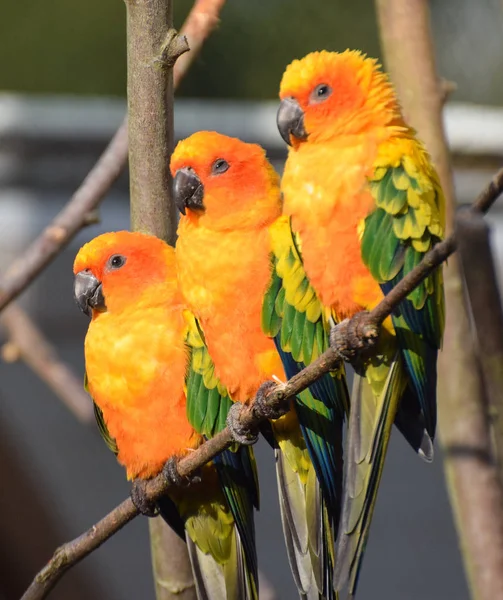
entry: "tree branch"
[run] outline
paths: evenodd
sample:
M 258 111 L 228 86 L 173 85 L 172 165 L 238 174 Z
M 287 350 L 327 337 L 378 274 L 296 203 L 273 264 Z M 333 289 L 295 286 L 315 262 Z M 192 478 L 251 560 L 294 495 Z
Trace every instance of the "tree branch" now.
M 470 214 L 465 210 L 458 212 L 455 223 L 459 249 L 460 260 L 472 318 L 475 328 L 479 363 L 482 369 L 489 408 L 490 420 L 493 426 L 493 437 L 499 471 L 500 482 L 503 482 L 503 315 L 494 262 L 490 242 L 490 232 L 488 224 L 481 215 Z M 486 437 L 490 440 L 489 422 L 486 422 Z
M 187 40 L 172 28 L 173 0 L 126 0 L 127 15 L 129 152 L 131 226 L 133 230 L 156 236 L 173 245 L 176 239 L 177 219 L 177 210 L 172 197 L 172 180 L 169 165 L 174 142 L 174 126 L 173 67 L 179 57 L 188 51 Z M 161 518 L 149 521 L 150 541 L 156 600 L 196 600 L 196 591 L 187 546 Z
M 21 358 L 53 391 L 78 419 L 85 424 L 94 420 L 92 405 L 88 395 L 84 392 L 82 380 L 77 378 L 65 363 L 61 361 L 54 347 L 50 345 L 43 335 L 25 312 L 16 304 L 11 304 L 0 316 L 0 321 L 8 335 L 8 341 L 1 350 L 2 357 L 5 362 L 13 362 Z
M 0 280 L 0 311 L 24 291 L 29 284 L 43 271 L 81 229 L 87 225 L 95 210 L 116 181 L 126 164 L 128 155 L 128 127 L 126 117 L 101 156 L 67 204 L 48 227 L 42 233 L 7 270 Z M 177 87 L 200 50 L 204 42 L 219 22 L 218 17 L 225 0 L 196 0 L 192 9 L 181 31 L 182 35 L 186 33 L 191 45 L 191 51 L 185 55 L 176 63 L 173 74 L 174 87 Z
M 339 344 L 332 346 L 310 365 L 290 379 L 286 384 L 275 386 L 267 396 L 266 403 L 268 407 L 274 408 L 287 407 L 289 399 L 299 393 L 335 367 L 341 359 L 341 353 L 349 350 L 360 350 L 374 330 L 392 311 L 432 270 L 440 265 L 455 250 L 455 241 L 452 237 L 436 246 L 435 251 L 428 253 L 421 263 L 405 278 L 406 284 L 397 286 L 369 313 L 358 313 L 364 317 L 358 319 L 358 336 L 349 341 L 342 336 Z M 40 600 L 48 594 L 67 569 L 81 561 L 135 517 L 139 514 L 129 497 L 90 529 L 79 537 L 57 549 L 53 557 L 37 575 L 22 600 Z M 195 451 L 182 458 L 177 465 L 179 474 L 183 477 L 188 477 L 228 447 L 233 441 L 229 429 L 225 428 L 213 438 L 207 441 Z M 501 169 L 480 195 L 471 208 L 475 211 L 482 209 L 486 212 L 503 191 L 503 169 Z M 240 424 L 244 430 L 255 432 L 264 418 L 254 406 L 254 399 L 249 406 L 243 408 L 240 415 Z M 149 481 L 146 487 L 148 499 L 154 500 L 168 491 L 171 485 L 162 474 Z M 391 294 L 394 294 L 393 304 L 388 300 Z M 394 291 L 400 286 L 399 292 Z

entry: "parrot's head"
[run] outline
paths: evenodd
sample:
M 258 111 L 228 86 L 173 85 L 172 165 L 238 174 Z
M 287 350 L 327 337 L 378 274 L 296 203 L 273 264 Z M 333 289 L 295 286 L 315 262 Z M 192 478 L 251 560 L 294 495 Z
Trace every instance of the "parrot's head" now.
M 384 127 L 401 119 L 399 106 L 392 85 L 376 60 L 367 57 L 358 51 L 347 50 L 343 53 L 323 51 L 311 53 L 299 60 L 294 60 L 285 70 L 280 86 L 280 105 L 277 115 L 277 123 L 280 134 L 287 144 L 297 148 L 304 142 L 329 141 L 338 135 L 371 134 L 374 128 Z
M 259 146 L 214 132 L 201 131 L 179 142 L 172 156 L 170 165 L 174 180 L 174 200 L 179 210 L 186 219 L 200 222 L 210 229 L 220 230 L 261 227 L 269 224 L 281 214 L 281 200 L 279 188 L 279 177 L 267 159 L 264 150 Z
M 140 300 L 148 305 L 149 299 L 159 302 L 159 293 L 166 303 L 178 303 L 178 292 L 176 280 L 175 250 L 158 238 L 144 234 L 121 231 L 102 234 L 84 245 L 79 251 L 74 262 L 74 295 L 77 303 L 83 312 L 89 316 L 95 316 L 103 311 L 118 312 L 138 304 Z

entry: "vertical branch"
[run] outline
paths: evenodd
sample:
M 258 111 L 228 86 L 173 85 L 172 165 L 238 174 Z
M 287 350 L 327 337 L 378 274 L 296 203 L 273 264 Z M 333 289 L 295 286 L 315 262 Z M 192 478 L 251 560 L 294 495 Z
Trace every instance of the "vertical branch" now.
M 454 255 L 444 273 L 447 313 L 443 349 L 439 362 L 439 424 L 440 436 L 445 449 L 445 471 L 465 566 L 473 597 L 479 600 L 492 600 L 503 595 L 503 495 L 496 469 L 490 458 L 490 444 L 488 423 L 480 376 L 468 318 L 464 302 L 459 264 Z M 452 231 L 454 214 L 456 208 L 448 152 L 442 125 L 441 115 L 444 96 L 435 69 L 434 53 L 430 28 L 428 4 L 426 0 L 376 0 L 382 43 L 386 62 L 401 101 L 406 119 L 418 130 L 419 137 L 425 142 L 439 174 L 446 198 L 447 232 Z
M 127 12 L 128 56 L 128 98 L 129 154 L 131 197 L 131 224 L 133 229 L 155 235 L 173 244 L 176 232 L 176 211 L 171 196 L 172 185 L 169 164 L 173 143 L 173 76 L 172 69 L 178 57 L 188 50 L 187 40 L 172 29 L 172 0 L 126 0 Z M 191 600 L 195 599 L 195 589 L 192 579 L 190 563 L 186 546 L 161 518 L 150 521 L 151 549 L 157 600 L 181 599 Z
M 149 519 L 149 528 L 151 541 L 153 574 L 156 586 L 156 600 L 193 600 L 196 596 L 190 561 L 188 560 L 186 543 L 177 536 L 159 517 L 155 519 Z
M 172 30 L 172 0 L 126 0 L 128 44 L 128 110 L 130 147 L 129 153 L 131 196 L 131 223 L 133 229 L 155 235 L 173 244 L 176 231 L 176 210 L 171 198 L 172 183 L 169 168 L 169 159 L 173 144 L 173 77 L 172 68 L 177 58 L 189 49 L 186 39 Z
M 501 483 L 503 480 L 503 314 L 491 247 L 489 226 L 481 214 L 461 210 L 456 217 L 456 235 L 465 286 L 475 327 L 479 361 L 482 371 L 494 431 L 493 435 Z

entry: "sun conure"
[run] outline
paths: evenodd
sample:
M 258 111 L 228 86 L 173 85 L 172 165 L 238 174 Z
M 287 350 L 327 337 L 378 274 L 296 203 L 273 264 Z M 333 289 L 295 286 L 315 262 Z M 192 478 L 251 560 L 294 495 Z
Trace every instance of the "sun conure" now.
M 76 302 L 91 319 L 85 342 L 87 388 L 95 404 L 95 412 L 100 430 L 109 447 L 126 470 L 128 479 L 137 482 L 150 478 L 204 442 L 203 433 L 190 423 L 187 414 L 185 382 L 191 356 L 185 341 L 190 333 L 191 318 L 185 309 L 177 282 L 174 249 L 155 237 L 123 231 L 101 235 L 82 247 L 74 262 Z M 257 572 L 252 505 L 258 503 L 253 457 L 244 446 L 236 452 L 226 451 L 219 458 L 202 469 L 200 478 L 183 487 L 171 487 L 168 495 L 157 500 L 157 509 L 178 534 L 187 541 L 199 600 L 258 600 Z
M 289 64 L 280 85 L 281 102 L 277 117 L 279 132 L 290 147 L 281 186 L 284 202 L 284 219 L 276 224 L 273 236 L 277 285 L 270 292 L 267 306 L 280 307 L 284 318 L 273 330 L 295 360 L 311 361 L 301 342 L 284 344 L 301 319 L 328 327 L 330 321 L 337 323 L 362 311 L 372 309 L 401 278 L 417 265 L 427 251 L 442 238 L 444 227 L 444 201 L 438 177 L 422 144 L 404 121 L 392 86 L 376 61 L 352 50 L 341 53 L 321 51 Z M 413 447 L 427 460 L 432 460 L 436 418 L 436 362 L 444 325 L 444 306 L 441 270 L 428 277 L 385 321 L 374 353 L 357 357 L 354 366 L 356 374 L 352 397 L 345 464 L 342 514 L 336 547 L 335 589 L 348 585 L 351 594 L 355 591 L 391 430 L 394 421 Z M 318 303 L 317 309 L 300 299 L 301 289 Z M 326 336 L 315 352 L 326 349 Z
M 212 361 L 210 374 L 204 361 L 200 359 L 193 367 L 202 377 L 201 389 L 214 386 L 213 375 L 219 378 L 233 402 L 248 403 L 265 383 L 276 379 L 285 380 L 285 372 L 273 341 L 261 331 L 261 314 L 264 295 L 271 282 L 272 266 L 271 243 L 269 227 L 281 214 L 279 179 L 261 147 L 213 132 L 200 132 L 180 142 L 174 151 L 171 162 L 175 199 L 181 214 L 176 248 L 179 280 L 182 292 L 196 319 Z M 348 402 L 344 380 L 338 380 L 339 388 L 329 376 L 313 390 L 304 392 L 285 416 L 272 421 L 282 522 L 292 571 L 301 598 L 333 598 L 332 570 L 333 562 L 333 528 L 339 515 L 342 480 L 342 425 L 344 412 L 338 403 L 337 392 Z M 189 390 L 189 403 L 199 406 L 204 402 Z

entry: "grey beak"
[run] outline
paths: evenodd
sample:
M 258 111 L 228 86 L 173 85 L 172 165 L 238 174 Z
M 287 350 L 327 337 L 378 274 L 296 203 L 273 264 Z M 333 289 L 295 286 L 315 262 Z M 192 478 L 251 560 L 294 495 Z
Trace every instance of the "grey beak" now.
M 74 297 L 79 307 L 83 313 L 90 317 L 93 309 L 100 311 L 106 310 L 105 298 L 103 297 L 102 285 L 94 275 L 88 269 L 75 274 L 74 287 Z
M 291 135 L 300 140 L 305 140 L 308 136 L 304 126 L 304 114 L 302 109 L 296 100 L 293 98 L 288 97 L 283 99 L 280 104 L 277 114 L 277 126 L 280 134 L 284 141 L 289 145 L 291 145 Z
M 175 203 L 181 214 L 186 215 L 186 208 L 197 210 L 204 210 L 203 197 L 204 199 L 204 186 L 194 170 L 188 167 L 185 167 L 178 170 L 174 178 L 173 194 Z

